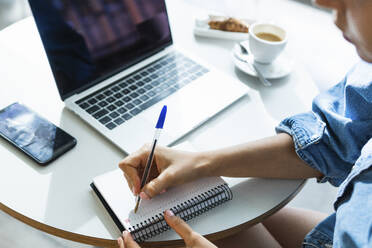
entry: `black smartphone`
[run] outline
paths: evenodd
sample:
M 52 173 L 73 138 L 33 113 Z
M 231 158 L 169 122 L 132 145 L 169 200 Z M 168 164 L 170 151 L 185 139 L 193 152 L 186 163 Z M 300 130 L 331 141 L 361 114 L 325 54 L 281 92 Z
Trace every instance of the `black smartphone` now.
M 14 103 L 0 111 L 0 136 L 1 136 L 30 157 L 40 165 L 46 165 L 75 146 L 77 142 L 76 139 L 55 125 L 42 117 L 24 105 L 19 103 Z

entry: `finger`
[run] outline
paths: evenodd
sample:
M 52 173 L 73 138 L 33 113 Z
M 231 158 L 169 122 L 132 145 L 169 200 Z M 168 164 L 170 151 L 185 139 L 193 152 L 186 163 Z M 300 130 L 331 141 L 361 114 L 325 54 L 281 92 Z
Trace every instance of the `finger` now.
M 123 234 L 125 248 L 140 248 L 140 247 L 134 240 L 131 235 L 128 231 L 124 231 Z
M 140 172 L 142 167 L 144 166 L 144 160 L 148 153 L 147 149 L 148 150 L 146 145 L 142 147 L 142 148 L 131 155 L 127 157 L 119 163 L 119 166 L 121 170 L 125 173 L 125 176 L 128 182 L 128 185 L 135 195 L 139 193 L 140 189 L 140 177 L 142 176 Z
M 136 189 L 133 185 L 132 179 L 124 173 L 123 174 L 127 182 L 128 186 L 134 195 L 136 195 Z
M 146 195 L 152 198 L 168 188 L 170 184 L 171 186 L 172 184 L 172 180 L 168 173 L 164 172 L 163 172 L 156 178 L 152 180 L 147 184 L 143 187 L 142 191 L 146 193 Z
M 166 210 L 164 216 L 166 221 L 171 228 L 175 230 L 180 237 L 187 243 L 192 237 L 193 233 L 193 231 L 182 219 L 177 216 L 175 216 L 173 212 L 170 210 Z
M 117 240 L 119 248 L 124 248 L 124 242 L 122 238 L 123 237 L 119 237 Z
M 128 183 L 128 185 L 132 191 L 134 195 L 137 195 L 140 191 L 140 178 L 138 172 L 138 170 L 132 167 L 128 166 L 126 167 L 124 167 L 124 175 Z

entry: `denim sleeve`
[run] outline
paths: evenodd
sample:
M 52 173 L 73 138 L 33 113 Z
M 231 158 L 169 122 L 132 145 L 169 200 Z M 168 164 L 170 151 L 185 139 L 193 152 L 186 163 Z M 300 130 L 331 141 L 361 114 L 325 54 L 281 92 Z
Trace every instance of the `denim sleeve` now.
M 371 212 L 372 206 L 372 168 L 370 167 L 361 173 L 352 180 L 348 185 L 343 198 L 340 202 L 336 214 L 336 220 L 333 247 L 336 248 L 346 247 L 350 248 L 363 247 L 372 247 L 372 216 Z
M 328 181 L 335 186 L 339 186 L 344 181 L 360 154 L 362 147 L 372 136 L 372 64 L 364 64 L 358 65 L 348 73 L 344 80 L 329 90 L 318 95 L 313 102 L 312 111 L 300 114 L 284 119 L 276 128 L 277 133 L 285 132 L 292 136 L 296 152 L 301 159 L 305 161 L 308 165 L 321 172 L 325 176 L 318 181 L 323 182 Z
M 346 178 L 352 165 L 341 158 L 335 153 L 333 148 L 329 142 L 330 136 L 325 122 L 314 112 L 309 112 L 305 113 L 299 114 L 283 120 L 276 128 L 276 132 L 279 133 L 285 132 L 292 136 L 294 142 L 295 150 L 298 156 L 310 166 L 319 171 L 324 175 L 323 178 L 318 179 L 318 181 L 323 183 L 328 181 L 332 184 L 336 186 L 340 185 L 342 181 Z

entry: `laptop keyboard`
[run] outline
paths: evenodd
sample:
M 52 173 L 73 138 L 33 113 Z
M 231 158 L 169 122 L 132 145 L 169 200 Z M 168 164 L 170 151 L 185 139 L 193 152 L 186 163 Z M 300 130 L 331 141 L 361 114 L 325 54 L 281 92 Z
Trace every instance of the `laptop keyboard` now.
M 129 120 L 141 112 L 172 94 L 184 86 L 208 72 L 209 70 L 177 52 L 173 52 L 152 63 L 128 76 L 76 102 L 79 106 L 96 119 L 103 125 L 111 130 Z

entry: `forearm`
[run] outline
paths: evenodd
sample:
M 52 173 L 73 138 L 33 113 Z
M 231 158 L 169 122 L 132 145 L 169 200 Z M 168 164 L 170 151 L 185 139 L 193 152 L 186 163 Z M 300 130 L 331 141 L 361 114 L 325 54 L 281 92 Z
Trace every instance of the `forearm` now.
M 203 160 L 202 170 L 204 175 L 209 176 L 249 177 L 276 178 L 304 178 L 319 177 L 323 176 L 320 172 L 312 168 L 296 155 L 292 138 L 287 134 L 283 133 L 275 136 L 252 142 L 227 148 L 202 153 Z

